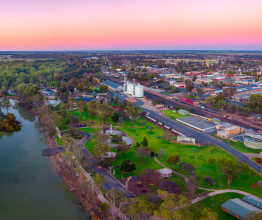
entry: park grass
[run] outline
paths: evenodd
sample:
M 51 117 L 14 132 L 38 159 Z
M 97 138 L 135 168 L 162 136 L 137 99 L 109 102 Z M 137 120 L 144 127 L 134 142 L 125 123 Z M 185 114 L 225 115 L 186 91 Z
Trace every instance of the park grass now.
M 212 212 L 217 212 L 218 214 L 218 219 L 221 220 L 226 220 L 224 219 L 231 220 L 235 220 L 236 218 L 225 212 L 221 210 L 221 204 L 222 204 L 230 199 L 239 198 L 243 198 L 244 196 L 244 195 L 236 193 L 222 193 L 224 194 L 219 194 L 214 196 L 214 206 L 212 206 L 213 202 L 213 197 L 209 197 L 196 203 L 196 205 L 201 205 L 199 209 L 198 210 L 195 206 L 192 210 L 196 219 L 197 219 L 197 215 L 201 213 L 206 207 L 210 208 Z
M 174 112 L 176 110 L 166 110 L 161 112 L 163 113 L 163 114 L 170 118 L 174 120 L 177 118 L 187 117 L 189 115 L 186 116 L 178 114 L 177 112 L 178 111 Z
M 112 106 L 120 106 L 122 104 L 118 103 L 111 103 Z
M 102 127 L 103 125 L 103 121 L 101 121 L 101 126 L 100 123 L 100 118 L 96 116 L 94 116 L 93 120 L 93 124 L 92 122 L 92 118 L 88 113 L 86 114 L 85 115 L 83 111 L 81 114 L 81 119 L 80 117 L 79 110 L 77 109 L 73 109 L 75 110 L 71 111 L 71 115 L 73 115 L 77 116 L 81 123 L 84 123 L 88 125 L 89 126 L 93 126 Z M 110 120 L 109 118 L 108 123 L 114 125 L 112 126 L 116 126 L 118 124 L 112 120 L 110 116 Z
M 233 160 L 237 162 L 235 158 L 222 149 L 211 145 L 201 147 L 190 145 L 184 145 L 172 142 L 169 144 L 167 140 L 163 140 L 164 130 L 147 121 L 146 121 L 146 125 L 142 125 L 142 121 L 146 120 L 140 118 L 135 125 L 131 120 L 125 120 L 117 129 L 127 134 L 135 140 L 135 142 L 141 142 L 145 136 L 147 137 L 149 149 L 151 151 L 158 152 L 162 147 L 165 152 L 164 161 L 162 158 L 158 158 L 159 161 L 172 169 L 172 166 L 168 165 L 166 161 L 169 156 L 178 154 L 180 157 L 180 162 L 185 162 L 190 163 L 195 167 L 196 175 L 201 187 L 212 189 L 214 188 L 203 181 L 204 176 L 210 176 L 216 180 L 215 190 L 220 188 L 220 182 L 222 185 L 221 189 L 227 189 L 227 181 L 219 170 L 218 162 L 212 165 L 212 166 L 207 162 L 209 158 L 214 158 L 217 160 L 225 158 L 229 160 Z M 151 157 L 145 158 L 143 162 L 135 154 L 138 148 L 131 147 L 129 151 L 124 153 L 117 153 L 117 159 L 113 163 L 115 171 L 115 177 L 120 180 L 121 176 L 121 172 L 118 167 L 122 162 L 123 160 L 128 159 L 132 161 L 136 166 L 136 170 L 131 173 L 126 173 L 122 172 L 122 177 L 137 176 L 145 169 L 150 168 L 157 170 L 163 168 Z M 247 174 L 241 174 L 237 180 L 233 180 L 229 188 L 240 190 L 262 197 L 262 192 L 256 188 L 250 188 L 253 184 L 260 180 L 260 176 L 255 176 L 250 179 Z M 182 177 L 174 175 L 171 179 L 179 185 L 183 191 L 186 189 L 185 182 L 181 181 Z M 95 134 L 94 137 L 86 142 L 86 148 L 92 153 L 97 142 L 91 140 L 96 138 Z M 93 133 L 100 129 L 89 126 L 79 130 Z M 187 176 L 191 175 L 183 171 L 176 165 L 174 169 L 178 172 Z M 152 132 L 148 129 L 150 125 L 154 128 Z M 97 117 L 96 120 L 100 120 Z M 114 148 L 112 151 L 116 151 Z
M 121 172 L 118 167 L 119 166 L 120 166 L 123 161 L 127 159 L 132 161 L 136 166 L 136 170 L 132 172 L 128 173 L 122 172 L 122 174 L 123 178 L 131 176 L 136 176 L 140 175 L 140 173 L 148 168 L 154 169 L 157 170 L 163 168 L 151 157 L 149 157 L 145 158 L 142 162 L 141 158 L 136 157 L 135 153 L 137 149 L 138 148 L 132 147 L 131 146 L 130 150 L 122 155 L 122 153 L 117 153 L 117 160 L 113 162 L 113 164 L 115 171 L 115 177 L 118 179 L 122 178 L 121 177 Z

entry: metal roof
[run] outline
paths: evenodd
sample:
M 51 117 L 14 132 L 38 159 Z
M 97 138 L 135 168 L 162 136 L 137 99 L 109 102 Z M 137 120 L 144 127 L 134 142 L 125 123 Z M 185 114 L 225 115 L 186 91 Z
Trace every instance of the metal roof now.
M 241 199 L 246 201 L 247 201 L 247 202 L 252 204 L 262 209 L 262 199 L 253 195 L 249 195 L 244 197 Z
M 221 205 L 223 207 L 231 211 L 231 213 L 235 213 L 244 218 L 245 217 L 255 210 L 259 212 L 262 212 L 262 210 L 260 210 L 254 206 L 247 203 L 247 202 L 241 200 L 241 199 L 235 198 L 237 199 L 233 199 L 229 200 Z
M 104 81 L 103 80 L 103 84 L 104 84 L 112 88 L 117 89 L 120 87 L 121 89 L 122 86 L 118 84 L 108 80 Z

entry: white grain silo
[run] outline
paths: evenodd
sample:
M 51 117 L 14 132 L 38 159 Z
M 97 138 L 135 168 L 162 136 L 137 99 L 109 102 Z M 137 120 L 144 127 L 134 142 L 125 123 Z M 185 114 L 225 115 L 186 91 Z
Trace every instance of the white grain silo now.
M 135 87 L 135 97 L 144 97 L 144 87 L 139 84 Z
M 132 95 L 133 93 L 133 84 L 131 83 L 129 83 L 127 87 L 127 93 Z

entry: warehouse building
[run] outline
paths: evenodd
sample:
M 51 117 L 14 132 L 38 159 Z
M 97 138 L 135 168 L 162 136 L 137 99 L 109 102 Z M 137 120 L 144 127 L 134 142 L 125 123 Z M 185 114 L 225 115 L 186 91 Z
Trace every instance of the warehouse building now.
M 229 200 L 221 205 L 221 209 L 231 215 L 237 218 L 242 220 L 247 219 L 257 214 L 262 212 L 262 199 L 253 195 L 248 195 L 240 199 L 237 198 Z

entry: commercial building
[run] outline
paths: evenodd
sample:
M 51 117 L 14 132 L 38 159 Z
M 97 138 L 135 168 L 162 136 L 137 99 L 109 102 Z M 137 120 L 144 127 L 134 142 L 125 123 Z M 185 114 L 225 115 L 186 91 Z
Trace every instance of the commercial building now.
M 231 126 L 233 127 L 228 127 L 225 129 L 225 133 L 229 134 L 230 135 L 235 135 L 240 133 L 241 132 L 241 128 L 236 126 Z
M 227 201 L 221 205 L 221 209 L 231 215 L 237 218 L 242 220 L 247 219 L 256 215 L 257 214 L 262 212 L 262 199 L 259 198 L 253 195 L 249 195 L 247 196 L 246 196 L 241 199 L 235 198 L 236 199 L 231 199 Z
M 109 88 L 110 89 L 114 91 L 122 91 L 123 89 L 124 88 L 120 85 L 109 80 L 104 81 L 102 82 L 103 84 L 108 86 Z

